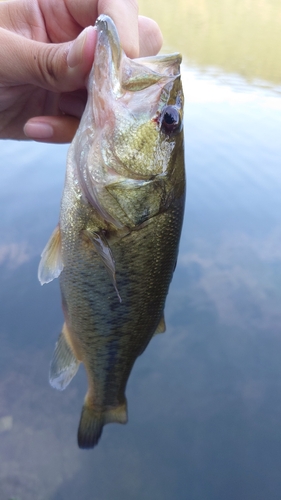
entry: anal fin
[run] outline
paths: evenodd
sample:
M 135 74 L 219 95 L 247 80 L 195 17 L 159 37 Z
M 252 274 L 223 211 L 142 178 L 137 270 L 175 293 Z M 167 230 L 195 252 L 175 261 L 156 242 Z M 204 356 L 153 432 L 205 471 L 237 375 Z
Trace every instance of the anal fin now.
M 166 326 L 164 316 L 164 314 L 163 314 L 158 325 L 158 327 L 157 327 L 155 332 L 154 335 L 156 335 L 160 333 L 164 333 L 166 330 Z
M 51 386 L 59 390 L 64 390 L 70 382 L 77 372 L 79 367 L 80 362 L 78 361 L 73 352 L 67 341 L 64 333 L 66 329 L 65 323 L 57 341 L 51 362 L 49 376 L 49 381 Z

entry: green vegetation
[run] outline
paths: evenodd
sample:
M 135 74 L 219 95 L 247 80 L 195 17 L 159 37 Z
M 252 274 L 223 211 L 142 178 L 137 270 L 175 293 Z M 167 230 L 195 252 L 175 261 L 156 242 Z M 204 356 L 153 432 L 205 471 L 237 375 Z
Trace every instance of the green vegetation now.
M 163 31 L 165 44 L 181 52 L 187 60 L 203 67 L 216 66 L 227 72 L 237 73 L 248 79 L 260 79 L 267 80 L 276 84 L 281 84 L 281 0 L 176 0 L 172 2 L 168 0 L 140 0 L 140 13 L 155 18 Z

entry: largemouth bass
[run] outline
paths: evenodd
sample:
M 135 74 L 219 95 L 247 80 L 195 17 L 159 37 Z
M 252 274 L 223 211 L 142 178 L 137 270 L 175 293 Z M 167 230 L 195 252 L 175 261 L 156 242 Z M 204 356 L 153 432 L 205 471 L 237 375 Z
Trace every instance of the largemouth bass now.
M 65 322 L 56 345 L 50 369 L 50 384 L 57 389 L 63 390 L 75 375 L 81 362 L 85 365 L 89 385 L 81 415 L 78 433 L 78 443 L 80 448 L 91 448 L 97 444 L 105 424 L 112 422 L 127 423 L 127 407 L 125 390 L 129 375 L 136 359 L 145 349 L 154 334 L 165 330 L 164 307 L 169 286 L 176 263 L 184 209 L 185 185 L 183 142 L 183 95 L 180 74 L 181 55 L 175 54 L 130 60 L 122 50 L 115 25 L 109 17 L 101 15 L 96 22 L 97 40 L 94 63 L 88 81 L 88 101 L 78 130 L 69 149 L 65 185 L 61 205 L 60 221 L 43 252 L 39 268 L 39 279 L 42 285 L 59 276 Z

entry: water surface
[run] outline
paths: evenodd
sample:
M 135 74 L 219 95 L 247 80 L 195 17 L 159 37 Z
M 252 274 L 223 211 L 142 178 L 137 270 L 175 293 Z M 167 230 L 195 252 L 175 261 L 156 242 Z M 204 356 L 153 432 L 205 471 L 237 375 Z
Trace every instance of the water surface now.
M 167 333 L 155 337 L 135 365 L 127 389 L 129 423 L 125 426 L 107 425 L 97 448 L 89 452 L 78 450 L 76 443 L 77 427 L 86 386 L 82 368 L 65 392 L 59 393 L 49 387 L 47 378 L 49 362 L 63 320 L 57 281 L 41 287 L 37 280 L 37 269 L 41 251 L 57 222 L 64 175 L 67 146 L 57 146 L 1 141 L 0 180 L 0 319 L 0 499 L 15 497 L 21 500 L 108 500 L 144 500 L 220 500 L 240 498 L 250 500 L 279 499 L 281 488 L 281 365 L 280 361 L 281 343 L 281 104 L 278 84 L 272 79 L 249 82 L 242 73 L 212 63 L 204 64 L 186 53 L 183 74 L 186 101 L 185 126 L 187 182 L 187 202 L 179 258 L 166 306 Z M 172 44 L 175 50 L 184 35 L 179 31 Z M 184 14 L 193 31 L 192 18 L 188 9 Z M 178 1 L 178 5 L 194 7 L 195 3 Z M 201 2 L 202 9 L 212 6 L 210 2 Z M 277 4 L 262 2 L 269 8 Z

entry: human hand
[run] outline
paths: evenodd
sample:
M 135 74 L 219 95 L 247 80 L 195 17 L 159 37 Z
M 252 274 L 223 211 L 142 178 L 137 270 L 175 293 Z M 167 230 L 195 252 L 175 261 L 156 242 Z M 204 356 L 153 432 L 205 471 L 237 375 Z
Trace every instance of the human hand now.
M 114 21 L 117 27 L 123 48 L 129 57 L 153 55 L 160 50 L 162 42 L 161 33 L 156 23 L 150 19 L 138 15 L 138 8 L 136 0 L 65 0 L 11 0 L 0 2 L 0 138 L 25 139 L 30 138 L 38 141 L 59 143 L 71 141 L 77 129 L 85 104 L 87 95 L 85 85 L 87 77 L 93 63 L 96 38 L 96 32 L 92 26 L 101 13 L 109 15 Z

